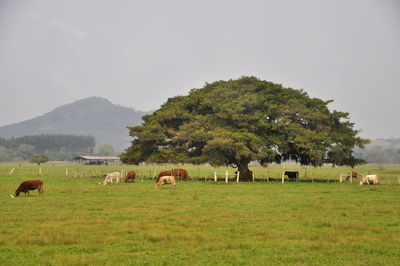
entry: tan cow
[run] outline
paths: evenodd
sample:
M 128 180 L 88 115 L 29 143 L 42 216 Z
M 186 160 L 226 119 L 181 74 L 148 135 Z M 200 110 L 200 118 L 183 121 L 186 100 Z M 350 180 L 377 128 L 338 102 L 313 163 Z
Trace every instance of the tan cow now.
M 165 171 L 160 172 L 157 178 L 157 182 L 161 176 L 172 176 L 172 175 L 178 178 L 178 179 L 181 178 L 185 181 L 190 179 L 189 175 L 188 174 L 187 170 L 183 169 L 175 168 L 177 169 L 172 169 L 172 173 L 171 170 Z
M 173 176 L 163 176 L 159 178 L 156 184 L 156 188 L 158 188 L 162 185 L 169 184 L 173 185 L 174 188 L 176 188 L 176 184 L 175 177 Z
M 378 176 L 376 175 L 367 175 L 363 177 L 359 184 L 360 185 L 366 184 L 370 184 L 371 183 L 375 185 L 378 184 Z
M 112 173 L 108 173 L 106 176 L 104 182 L 103 180 L 103 185 L 106 185 L 108 183 L 113 183 L 114 180 L 116 183 L 120 183 L 120 173 L 118 172 L 114 172 Z

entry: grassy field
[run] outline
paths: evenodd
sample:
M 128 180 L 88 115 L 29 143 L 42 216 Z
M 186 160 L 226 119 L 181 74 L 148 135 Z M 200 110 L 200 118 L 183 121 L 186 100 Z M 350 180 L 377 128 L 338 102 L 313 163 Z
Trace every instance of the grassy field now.
M 272 166 L 268 168 L 252 167 L 258 182 L 225 184 L 222 177 L 218 183 L 211 181 L 214 171 L 224 173 L 225 168 L 215 169 L 208 166 L 185 166 L 194 180 L 186 182 L 179 182 L 176 189 L 165 186 L 158 190 L 154 188 L 153 173 L 175 166 L 124 166 L 127 170 L 134 169 L 140 173 L 139 178 L 133 183 L 103 186 L 98 184 L 104 179 L 90 177 L 111 171 L 120 170 L 122 166 L 109 166 L 105 167 L 52 164 L 42 165 L 42 175 L 38 177 L 38 167 L 34 165 L 2 164 L 0 168 L 0 265 L 221 265 L 263 265 L 267 264 L 298 265 L 397 265 L 400 259 L 400 186 L 397 182 L 400 171 L 400 166 L 386 166 L 366 165 L 356 170 L 362 173 L 377 173 L 380 177 L 381 184 L 376 186 L 360 186 L 356 183 L 338 183 L 338 174 L 348 172 L 348 168 L 302 168 L 294 165 Z M 10 198 L 10 194 L 22 180 L 41 178 L 44 182 L 44 196 L 38 196 L 36 191 L 29 197 Z M 283 169 L 300 169 L 300 182 L 283 184 L 278 181 Z M 265 182 L 268 176 L 271 182 Z

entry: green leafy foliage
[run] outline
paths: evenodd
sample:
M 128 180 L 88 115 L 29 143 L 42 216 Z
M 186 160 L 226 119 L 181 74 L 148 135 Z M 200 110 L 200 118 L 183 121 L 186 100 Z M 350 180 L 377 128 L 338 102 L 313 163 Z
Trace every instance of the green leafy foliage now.
M 353 146 L 363 147 L 368 141 L 357 136 L 358 131 L 353 129 L 354 124 L 349 121 L 348 113 L 335 111 L 331 112 L 328 107 L 329 101 L 309 97 L 305 91 L 285 88 L 278 84 L 260 80 L 254 77 L 243 77 L 237 80 L 219 81 L 206 85 L 200 89 L 192 89 L 188 96 L 178 96 L 170 99 L 152 114 L 145 116 L 143 125 L 130 127 L 130 134 L 133 138 L 132 145 L 120 156 L 125 163 L 156 162 L 180 162 L 201 163 L 208 162 L 214 165 L 228 165 L 239 168 L 242 180 L 249 180 L 251 175 L 247 165 L 252 161 L 258 161 L 263 164 L 285 160 L 294 159 L 304 165 L 320 166 L 327 162 L 337 165 L 346 165 L 357 164 L 362 162 L 352 156 Z

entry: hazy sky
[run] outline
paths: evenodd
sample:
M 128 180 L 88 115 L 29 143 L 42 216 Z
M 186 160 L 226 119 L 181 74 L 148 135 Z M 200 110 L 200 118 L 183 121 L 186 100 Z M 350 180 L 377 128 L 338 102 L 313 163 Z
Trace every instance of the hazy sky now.
M 156 109 L 170 97 L 187 94 L 190 89 L 202 87 L 207 82 L 239 78 L 243 75 L 250 75 L 297 89 L 303 88 L 310 96 L 336 101 L 330 105 L 332 109 L 349 112 L 351 119 L 364 137 L 377 138 L 400 137 L 400 0 L 326 0 L 290 1 L 246 0 L 156 1 L 44 0 L 0 0 L 0 126 L 36 117 L 52 110 L 56 107 L 90 96 L 104 97 L 116 104 L 132 107 L 138 110 Z

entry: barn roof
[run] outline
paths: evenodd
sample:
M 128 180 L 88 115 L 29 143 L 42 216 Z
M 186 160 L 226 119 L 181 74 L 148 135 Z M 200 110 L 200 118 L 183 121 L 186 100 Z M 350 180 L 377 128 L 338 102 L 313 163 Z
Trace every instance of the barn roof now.
M 78 159 L 87 160 L 119 160 L 121 159 L 117 156 L 93 156 L 82 155 L 75 157 L 74 160 L 80 160 Z

